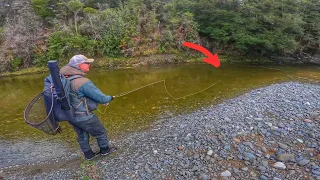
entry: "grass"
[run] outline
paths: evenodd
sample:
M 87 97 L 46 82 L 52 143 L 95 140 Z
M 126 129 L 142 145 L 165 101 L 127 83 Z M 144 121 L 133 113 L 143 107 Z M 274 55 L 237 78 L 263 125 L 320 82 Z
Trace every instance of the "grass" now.
M 20 70 L 13 72 L 7 72 L 0 74 L 0 77 L 15 76 L 17 76 L 29 74 L 42 73 L 50 71 L 47 69 L 49 68 L 43 67 L 31 67 L 29 68 L 28 68 Z

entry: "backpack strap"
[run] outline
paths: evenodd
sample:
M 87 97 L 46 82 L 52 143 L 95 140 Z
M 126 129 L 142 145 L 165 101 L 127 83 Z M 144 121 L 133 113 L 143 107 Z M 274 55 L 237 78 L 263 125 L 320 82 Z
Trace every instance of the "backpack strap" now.
M 77 105 L 78 106 L 73 109 L 75 109 L 75 113 L 78 114 L 84 114 L 84 113 L 88 115 L 89 115 L 90 112 L 89 111 L 88 107 L 85 96 L 84 98 L 80 98 L 77 93 L 77 91 L 85 82 L 89 81 L 88 79 L 80 75 L 74 75 L 70 77 L 67 77 L 67 78 L 71 83 L 72 89 L 74 93 L 75 96 L 79 99 L 81 99 L 81 102 Z M 81 104 L 85 104 L 84 105 L 86 109 L 86 112 L 78 112 L 76 111 L 79 107 Z M 79 79 L 79 80 L 79 81 L 72 82 L 77 79 L 78 79 Z M 84 80 L 80 80 L 80 77 L 82 79 Z
M 79 78 L 84 78 L 84 77 L 80 75 L 78 75 L 68 76 L 67 74 L 66 78 L 70 81 L 72 81 Z

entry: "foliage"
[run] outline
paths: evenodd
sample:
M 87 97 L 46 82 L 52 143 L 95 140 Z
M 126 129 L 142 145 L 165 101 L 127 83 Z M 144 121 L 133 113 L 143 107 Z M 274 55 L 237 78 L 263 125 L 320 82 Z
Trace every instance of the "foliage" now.
M 11 65 L 12 71 L 17 71 L 20 65 L 22 64 L 23 60 L 22 58 L 17 57 L 16 56 L 13 60 Z
M 26 7 L 21 10 L 21 15 L 8 20 L 5 26 L 4 32 L 5 40 L 3 44 L 7 51 L 14 54 L 14 55 L 23 59 L 23 66 L 26 67 L 32 65 L 32 59 L 33 51 L 36 46 L 37 42 L 37 36 L 40 31 L 41 23 L 36 15 Z
M 89 40 L 89 38 L 85 36 L 83 36 L 65 31 L 57 31 L 50 35 L 50 36 L 47 43 L 47 50 L 45 54 L 43 55 L 39 54 L 36 60 L 36 64 L 44 65 L 48 62 L 47 61 L 56 59 L 58 60 L 62 60 L 67 59 L 74 55 L 75 54 L 82 54 L 80 53 L 91 55 L 89 56 L 93 56 L 95 55 L 95 51 L 97 44 L 97 42 L 93 40 Z
M 49 6 L 49 0 L 31 0 L 31 5 L 36 14 L 40 16 L 40 17 L 44 19 L 49 17 L 53 17 L 54 16 L 54 12 L 53 11 Z
M 3 46 L 8 47 L 9 51 L 13 53 L 13 57 L 22 57 L 24 67 L 32 65 L 45 65 L 48 60 L 55 59 L 67 59 L 75 53 L 83 53 L 91 56 L 106 57 L 128 57 L 150 55 L 161 53 L 178 53 L 187 49 L 182 47 L 182 42 L 189 41 L 202 45 L 213 51 L 222 51 L 228 54 L 261 57 L 285 56 L 300 59 L 313 59 L 314 55 L 320 54 L 320 2 L 316 0 L 284 0 L 280 1 L 268 0 L 200 0 L 196 1 L 190 0 L 125 0 L 121 1 L 113 0 L 31 0 L 31 3 L 20 3 L 24 0 L 6 0 L 6 3 L 10 3 L 16 11 L 10 10 L 0 11 L 0 16 L 7 20 L 1 23 L 7 22 L 4 26 Z M 195 52 L 191 50 L 187 52 Z
M 77 20 L 78 22 L 78 13 L 82 11 L 84 4 L 79 0 L 72 0 L 67 3 L 67 7 L 74 13 L 74 20 L 76 33 L 78 33 Z

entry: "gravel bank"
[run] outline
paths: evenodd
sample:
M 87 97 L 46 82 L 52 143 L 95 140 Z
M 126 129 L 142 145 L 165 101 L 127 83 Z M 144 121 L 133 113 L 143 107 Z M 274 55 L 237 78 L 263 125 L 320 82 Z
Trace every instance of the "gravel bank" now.
M 97 168 L 93 173 L 86 168 L 78 169 L 62 169 L 56 171 L 41 173 L 36 173 L 31 176 L 27 176 L 22 173 L 7 178 L 10 179 L 21 179 L 25 178 L 44 179 L 72 179 L 76 176 L 95 176 L 105 179 L 216 179 L 223 177 L 231 179 L 320 179 L 320 85 L 315 85 L 289 82 L 274 85 L 254 90 L 236 98 L 228 100 L 218 105 L 200 109 L 195 112 L 167 119 L 163 119 L 154 124 L 149 131 L 130 134 L 125 138 L 113 143 L 121 148 L 115 156 L 97 160 L 90 168 Z

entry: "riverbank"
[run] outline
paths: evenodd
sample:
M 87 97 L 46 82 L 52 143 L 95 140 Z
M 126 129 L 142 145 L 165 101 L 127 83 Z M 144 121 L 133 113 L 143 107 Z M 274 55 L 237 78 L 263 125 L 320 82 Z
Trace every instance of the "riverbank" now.
M 211 179 L 225 177 L 232 179 L 319 179 L 320 163 L 320 145 L 318 140 L 320 136 L 320 86 L 315 84 L 287 82 L 253 90 L 238 97 L 227 100 L 220 104 L 200 109 L 192 113 L 157 120 L 148 131 L 132 133 L 124 138 L 111 143 L 119 148 L 118 153 L 106 158 L 100 157 L 90 163 L 79 165 L 83 161 L 79 157 L 75 157 L 62 163 L 57 163 L 55 168 L 44 168 L 39 164 L 32 167 L 26 167 L 27 171 L 20 167 L 2 168 L 0 172 L 5 179 L 22 179 L 26 178 L 43 179 L 47 178 L 60 179 L 69 179 L 83 177 L 110 179 Z
M 95 61 L 92 65 L 93 68 L 102 69 L 121 69 L 143 67 L 153 67 L 167 65 L 171 65 L 187 63 L 203 63 L 204 56 L 199 55 L 167 54 L 157 54 L 159 55 L 136 57 L 109 58 L 96 58 Z M 272 65 L 276 64 L 274 60 L 263 58 L 258 58 L 243 56 L 219 55 L 220 63 L 239 64 L 249 64 Z M 0 73 L 0 77 L 17 76 L 30 74 L 45 73 L 49 71 L 47 67 L 29 67 L 31 68 L 21 69 L 14 72 L 10 72 Z M 66 60 L 62 60 L 60 65 L 69 62 Z M 287 64 L 291 64 L 290 62 L 286 62 Z

